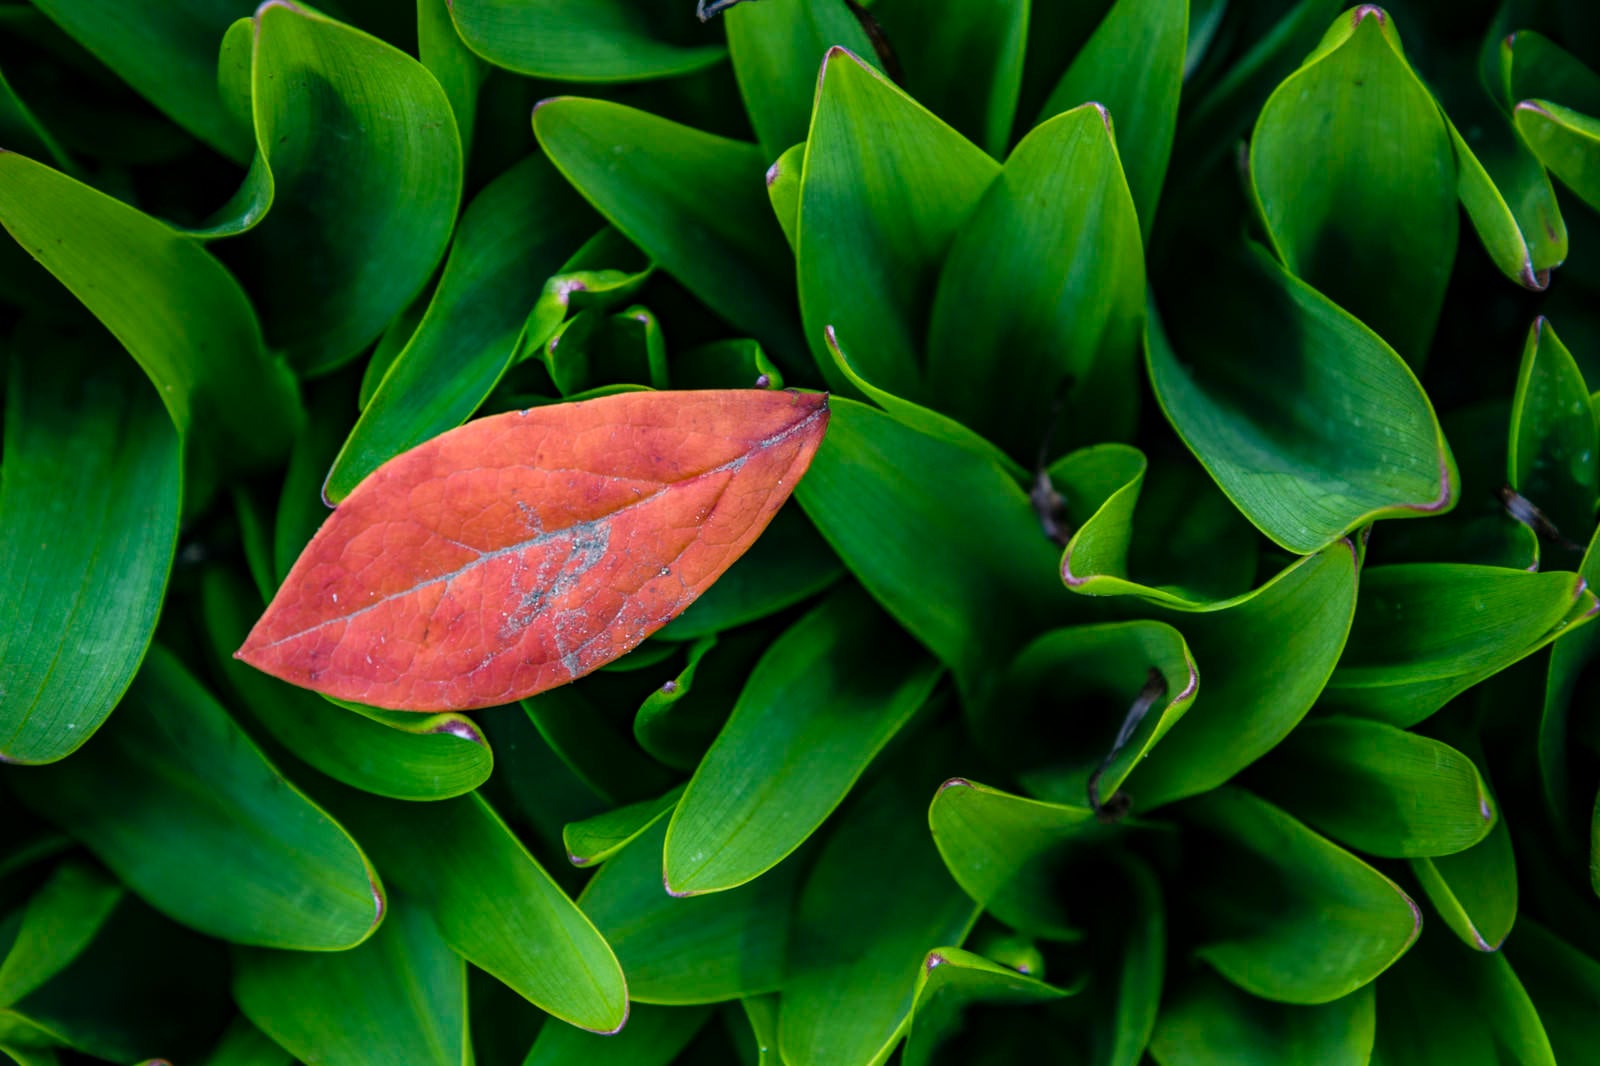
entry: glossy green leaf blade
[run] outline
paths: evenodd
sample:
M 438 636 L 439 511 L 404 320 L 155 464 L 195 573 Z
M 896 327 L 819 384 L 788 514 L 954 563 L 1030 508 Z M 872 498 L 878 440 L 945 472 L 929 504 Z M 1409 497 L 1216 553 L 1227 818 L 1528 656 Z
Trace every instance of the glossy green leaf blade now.
M 1137 219 L 1104 111 L 1085 105 L 1045 121 L 1020 142 L 955 239 L 938 280 L 928 338 L 926 384 L 934 404 L 984 435 L 1020 461 L 1032 463 L 1048 437 L 1057 448 L 1130 434 L 1139 408 L 1137 350 L 1144 313 L 1144 261 Z
M 1587 666 L 1600 650 L 1600 626 L 1585 626 L 1555 642 L 1550 654 L 1537 742 L 1541 789 L 1546 806 L 1559 832 L 1570 840 L 1577 839 L 1589 797 L 1577 795 L 1573 780 L 1569 747 L 1573 713 L 1584 706 L 1578 695 L 1579 683 Z M 1600 588 L 1600 528 L 1596 528 L 1580 564 L 1579 576 L 1589 589 Z
M 465 962 L 444 942 L 425 909 L 399 897 L 384 924 L 372 938 L 351 951 L 315 953 L 242 948 L 234 956 L 233 994 L 249 1019 L 301 1061 L 332 1066 L 362 1066 L 378 1062 L 413 1063 L 417 1066 L 462 1066 L 468 1060 Z
M 1448 855 L 1466 850 L 1486 837 L 1499 816 L 1479 771 L 1470 758 L 1442 742 L 1367 719 L 1333 716 L 1306 721 L 1258 767 L 1250 781 L 1259 791 L 1310 826 L 1357 850 L 1388 858 Z
M 627 977 L 630 997 L 639 1002 L 677 1005 L 720 1002 L 775 991 L 783 985 L 792 907 L 800 864 L 791 863 L 754 882 L 714 896 L 686 898 L 670 896 L 663 883 L 662 861 L 667 825 L 659 821 L 599 869 L 578 902 L 613 947 Z
M 1600 1010 L 1600 963 L 1543 925 L 1527 919 L 1519 928 L 1517 937 L 1509 944 L 1506 954 L 1537 1011 L 1557 1063 L 1580 1062 L 1593 1049 L 1593 1022 Z
M 563 97 L 542 101 L 533 115 L 534 130 L 544 151 L 581 194 L 645 253 L 727 321 L 761 341 L 790 373 L 803 350 L 794 309 L 794 278 L 789 258 L 781 254 L 782 236 L 766 199 L 762 176 L 768 165 L 758 146 L 708 134 L 629 107 L 600 100 Z
M 853 585 L 835 593 L 775 641 L 752 672 L 728 722 L 699 765 L 673 815 L 665 844 L 665 877 L 669 891 L 686 895 L 725 890 L 759 877 L 795 850 L 838 806 L 875 757 L 927 699 L 941 671 L 936 663 Z
M 1327 709 L 1376 718 L 1404 728 L 1423 720 L 1455 695 L 1526 656 L 1589 617 L 1594 598 L 1578 575 L 1564 572 L 1539 573 L 1461 564 L 1405 564 L 1373 568 L 1363 575 L 1363 591 L 1345 654 L 1328 685 L 1323 704 Z
M 190 133 L 237 162 L 248 159 L 251 149 L 249 135 L 226 110 L 217 91 L 217 50 L 230 23 L 251 13 L 250 0 L 172 0 L 157 4 L 126 4 L 108 0 L 41 0 L 36 6 L 87 50 Z
M 1600 168 L 1596 162 L 1600 157 L 1600 120 L 1556 103 L 1543 100 L 1526 100 L 1516 104 L 1514 119 L 1518 131 L 1544 166 L 1585 203 L 1593 207 L 1600 205 Z
M 451 12 L 458 30 L 468 46 L 491 63 L 525 75 L 571 81 L 615 82 L 668 77 L 689 73 L 718 61 L 725 54 L 720 45 L 708 43 L 685 46 L 675 43 L 661 33 L 672 16 L 658 13 L 661 7 L 638 0 L 542 0 L 536 4 L 520 0 L 452 0 Z
M 858 19 L 845 4 L 826 0 L 765 0 L 737 5 L 723 15 L 733 68 L 749 119 L 767 156 L 774 159 L 807 136 L 820 65 L 831 46 L 841 46 L 862 57 L 876 59 L 871 42 Z M 800 158 L 794 160 L 793 175 L 797 184 L 800 176 Z
M 1152 317 L 1147 334 L 1147 366 L 1159 404 L 1186 444 L 1239 509 L 1269 538 L 1294 554 L 1309 554 L 1377 518 L 1426 516 L 1452 507 L 1457 489 L 1454 462 L 1427 397 L 1409 369 L 1378 335 L 1254 248 L 1225 261 L 1226 274 L 1195 280 L 1179 306 L 1168 306 L 1166 325 Z
M 257 10 L 252 82 L 252 103 L 259 168 L 271 175 L 274 207 L 244 243 L 264 281 L 255 291 L 270 338 L 300 371 L 315 374 L 333 369 L 359 353 L 414 298 L 446 250 L 462 190 L 462 148 L 450 103 L 440 85 L 422 64 L 374 37 L 282 0 L 272 0 Z
M 1276 1066 L 1281 1063 L 1316 1063 L 1320 1066 L 1366 1066 L 1372 1053 L 1376 1021 L 1374 989 L 1368 985 L 1346 996 L 1318 1005 L 1295 1005 L 1266 1001 L 1249 995 L 1212 974 L 1197 971 L 1162 1012 L 1149 1050 L 1159 1066 Z
M 1518 900 L 1517 874 L 1507 819 L 1501 817 L 1482 841 L 1456 854 L 1412 859 L 1411 868 L 1443 922 L 1467 945 L 1481 951 L 1498 951 L 1511 931 L 1517 916 Z
M 1421 911 L 1394 882 L 1270 804 L 1242 790 L 1227 786 L 1188 801 L 1181 811 L 1207 833 L 1205 844 L 1211 865 L 1205 877 L 1190 890 L 1203 912 L 1206 928 L 1198 956 L 1243 990 L 1281 1003 L 1315 1005 L 1345 997 L 1377 977 L 1410 948 L 1421 928 Z
M 798 225 L 799 290 L 807 337 L 827 380 L 838 390 L 855 391 L 832 367 L 824 346 L 823 330 L 832 325 L 850 346 L 863 377 L 895 395 L 920 400 L 922 351 L 929 297 L 946 250 L 998 172 L 999 165 L 853 54 L 835 47 L 825 61 L 807 142 Z
M 430 914 L 447 944 L 470 962 L 500 979 L 531 1002 L 564 1021 L 595 1032 L 615 1032 L 626 1021 L 628 992 L 623 972 L 605 940 L 478 793 L 430 804 L 401 804 L 347 791 L 330 794 L 330 803 L 361 836 L 385 876 Z
M 600 223 L 546 158 L 534 154 L 504 173 L 474 198 L 463 217 L 441 280 L 417 329 L 382 379 L 328 473 L 324 495 L 336 504 L 381 463 L 465 421 L 484 401 L 515 359 L 524 322 L 540 295 L 540 288 Z
M 832 400 L 829 432 L 796 492 L 799 503 L 842 560 L 886 611 L 953 670 L 960 684 L 978 687 L 995 662 L 1006 660 L 1031 637 L 1060 621 L 1071 601 L 1054 577 L 1054 551 L 1021 489 L 994 460 L 950 441 L 924 433 L 872 408 L 836 397 Z
M 236 660 L 232 654 L 241 644 L 265 605 L 245 581 L 219 567 L 212 567 L 201 580 L 201 610 L 217 667 L 238 695 L 240 705 L 277 741 L 318 771 L 355 788 L 396 799 L 435 800 L 461 795 L 482 785 L 493 769 L 493 754 L 477 725 L 462 714 L 389 714 L 374 710 L 357 711 L 336 706 L 317 694 L 285 684 Z
M 1218 786 L 1271 750 L 1297 726 L 1319 696 L 1343 650 L 1356 609 L 1358 564 L 1355 546 L 1343 541 L 1295 563 L 1254 591 L 1193 614 L 1166 613 L 1167 620 L 1186 634 L 1189 647 L 1205 679 L 1200 695 L 1181 719 L 1131 772 L 1126 787 L 1139 811 Z M 1281 669 L 1281 663 L 1296 663 L 1293 670 Z
M 60 864 L 20 910 L 15 928 L 2 937 L 9 941 L 0 960 L 0 1005 L 12 1006 L 69 966 L 96 936 L 124 895 L 122 887 L 95 867 L 78 860 L 68 860 Z
M 112 722 L 73 758 L 11 779 L 25 803 L 46 814 L 92 850 L 129 888 L 175 919 L 212 936 L 239 943 L 302 950 L 339 950 L 359 944 L 376 928 L 384 909 L 382 889 L 362 852 L 344 829 L 285 779 L 168 651 L 154 646 Z
M 609 859 L 675 809 L 683 790 L 681 785 L 657 799 L 641 801 L 563 826 L 562 835 L 569 861 L 580 867 L 596 865 Z
M 228 271 L 193 240 L 131 207 L 22 156 L 0 151 L 0 224 L 99 318 L 147 372 L 180 433 L 190 434 L 205 466 L 248 470 L 279 458 L 286 452 L 300 416 L 296 385 L 286 366 L 266 352 L 259 326 L 246 295 Z
M 710 1016 L 712 1010 L 706 1006 L 664 1007 L 636 1004 L 631 1007 L 628 1023 L 621 1033 L 611 1036 L 599 1036 L 566 1026 L 544 1025 L 521 1066 L 666 1066 L 676 1060 Z
M 779 1044 L 782 1061 L 790 1066 L 883 1063 L 906 1028 L 927 952 L 937 945 L 961 943 L 979 911 L 944 870 L 937 850 L 921 830 L 919 774 L 887 777 L 855 801 L 821 851 L 801 891 L 795 917 L 789 970 L 780 1003 Z
M 940 1044 L 962 1028 L 961 1012 L 970 1004 L 1021 1006 L 1044 1004 L 1070 995 L 1072 990 L 1058 987 L 998 964 L 980 955 L 957 948 L 942 947 L 929 952 L 924 961 L 901 1062 L 906 1066 L 927 1066 L 934 1061 Z
M 1043 111 L 1045 117 L 1093 100 L 1109 111 L 1133 203 L 1145 239 L 1150 234 L 1175 135 L 1189 29 L 1189 0 L 1117 0 L 1052 91 Z
M 470 158 L 479 91 L 489 72 L 489 66 L 467 47 L 457 30 L 451 15 L 451 0 L 417 0 L 418 58 L 440 84 L 450 103 L 461 139 L 463 159 Z
M 1432 97 L 1409 66 L 1390 16 L 1374 5 L 1360 5 L 1341 15 L 1303 66 L 1282 83 L 1263 107 L 1249 145 L 1251 183 L 1272 245 L 1288 269 L 1381 335 L 1412 366 L 1422 365 L 1437 322 L 1458 239 L 1455 160 L 1446 125 Z M 1308 128 L 1320 131 L 1313 139 L 1303 135 Z
M 1590 393 L 1578 364 L 1543 316 L 1534 321 L 1525 345 L 1512 407 L 1508 455 L 1507 483 L 1542 512 L 1570 542 L 1586 543 L 1595 527 L 1594 509 L 1600 494 L 1600 428 L 1589 400 Z
M 802 189 L 803 171 L 806 147 L 803 141 L 786 148 L 768 169 L 766 179 L 769 202 L 792 251 L 798 248 L 798 216 Z
M 91 737 L 130 685 L 155 628 L 176 546 L 182 489 L 180 441 L 155 394 L 108 339 L 67 337 L 40 330 L 24 331 L 13 342 L 6 395 L 4 459 L 0 472 L 0 583 L 0 661 L 5 664 L 0 690 L 0 762 L 38 764 L 64 758 Z

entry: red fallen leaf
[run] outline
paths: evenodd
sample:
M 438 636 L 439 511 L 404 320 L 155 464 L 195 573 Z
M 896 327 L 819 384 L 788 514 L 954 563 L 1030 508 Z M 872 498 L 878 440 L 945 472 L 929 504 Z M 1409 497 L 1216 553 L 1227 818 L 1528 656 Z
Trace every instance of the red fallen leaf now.
M 756 540 L 805 471 L 828 425 L 826 395 L 752 390 L 639 392 L 486 417 L 448 432 L 387 462 L 352 491 L 317 532 L 235 657 L 282 679 L 343 699 L 399 710 L 462 710 L 508 702 L 569 682 L 626 653 L 689 606 Z

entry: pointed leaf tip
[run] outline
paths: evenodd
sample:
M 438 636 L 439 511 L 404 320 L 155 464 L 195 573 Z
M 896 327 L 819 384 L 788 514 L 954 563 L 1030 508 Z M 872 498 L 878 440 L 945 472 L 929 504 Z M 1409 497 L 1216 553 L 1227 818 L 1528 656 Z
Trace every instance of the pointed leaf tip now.
M 1377 19 L 1380 25 L 1386 23 L 1387 15 L 1384 9 L 1377 5 L 1369 4 L 1363 4 L 1354 9 L 1352 19 L 1354 25 L 1359 26 L 1367 17 L 1373 17 Z

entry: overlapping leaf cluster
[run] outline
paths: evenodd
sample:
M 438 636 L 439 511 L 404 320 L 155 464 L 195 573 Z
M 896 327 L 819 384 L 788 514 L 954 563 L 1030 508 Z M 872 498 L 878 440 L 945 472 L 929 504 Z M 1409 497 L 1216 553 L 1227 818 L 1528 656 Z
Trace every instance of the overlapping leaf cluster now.
M 630 0 L 269 0 L 0 2 L 0 298 L 6 368 L 0 498 L 0 868 L 0 1053 L 17 1063 L 402 1064 L 930 1063 L 1589 1063 L 1600 1040 L 1600 701 L 1595 675 L 1600 477 L 1600 15 L 1582 0 L 1336 6 L 1326 0 L 751 0 L 702 25 L 689 5 Z M 833 422 L 792 503 L 732 571 L 659 635 L 600 672 L 512 707 L 420 715 L 328 702 L 230 658 L 332 504 L 388 459 L 477 415 L 632 389 L 829 388 Z

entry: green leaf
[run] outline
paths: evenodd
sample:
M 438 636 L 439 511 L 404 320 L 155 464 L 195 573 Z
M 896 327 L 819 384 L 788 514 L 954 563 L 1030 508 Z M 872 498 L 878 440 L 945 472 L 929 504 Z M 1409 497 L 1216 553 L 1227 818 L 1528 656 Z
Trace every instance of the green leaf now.
M 204 1061 L 203 1066 L 293 1066 L 293 1056 L 275 1043 L 240 1014 L 229 1026 L 218 1043 Z
M 863 377 L 893 394 L 914 400 L 923 397 L 920 367 L 929 298 L 946 251 L 1000 169 L 999 165 L 853 54 L 836 47 L 828 51 L 807 142 L 798 223 L 799 293 L 807 334 L 825 377 L 835 389 L 851 393 L 850 384 L 832 369 L 824 344 L 823 329 L 831 325 L 851 344 Z
M 820 66 L 828 49 L 837 44 L 862 57 L 876 58 L 870 39 L 848 6 L 835 0 L 766 0 L 738 5 L 725 13 L 728 47 L 746 111 L 766 155 L 771 159 L 806 137 Z M 793 159 L 793 176 L 798 190 L 800 156 Z
M 1031 464 L 1049 441 L 1059 448 L 1131 434 L 1139 403 L 1136 353 L 1144 314 L 1144 261 L 1136 217 L 1104 110 L 1088 104 L 1049 119 L 1022 139 L 955 238 L 937 284 L 929 330 L 926 372 L 927 393 L 938 406 L 1001 446 L 1010 456 Z
M 272 463 L 286 452 L 300 417 L 297 387 L 286 365 L 268 354 L 248 298 L 233 277 L 195 241 L 130 207 L 23 156 L 0 152 L 0 224 L 89 308 L 145 369 L 180 434 L 193 438 L 192 453 L 202 469 L 248 470 Z
M 73 161 L 4 76 L 0 72 L 0 137 L 15 150 L 33 157 L 47 159 L 58 169 L 77 176 L 78 170 Z
M 330 1066 L 359 1066 L 376 1062 L 403 1062 L 426 1066 L 460 1066 L 468 1060 L 466 967 L 461 957 L 451 951 L 425 910 L 400 897 L 381 929 L 369 940 L 351 951 L 314 953 L 240 949 L 234 956 L 233 994 L 246 1016 L 298 1059 Z
M 684 790 L 681 785 L 658 798 L 624 806 L 580 821 L 569 823 L 563 828 L 562 835 L 569 859 L 575 866 L 584 867 L 604 863 L 674 810 Z
M 1434 100 L 1408 64 L 1391 18 L 1375 5 L 1360 5 L 1339 17 L 1301 68 L 1278 87 L 1262 110 L 1250 140 L 1249 161 L 1252 189 L 1272 246 L 1288 270 L 1370 327 L 1416 368 L 1422 365 L 1435 329 L 1458 240 L 1455 161 L 1447 127 Z
M 456 30 L 451 14 L 451 0 L 417 0 L 418 58 L 440 84 L 449 100 L 462 143 L 463 159 L 470 158 L 479 91 L 489 72 L 489 66 L 469 49 Z
M 231 22 L 250 13 L 250 0 L 172 0 L 157 4 L 124 4 L 109 0 L 39 0 L 36 6 L 70 36 L 114 71 L 117 75 L 187 131 L 238 163 L 250 158 L 250 137 L 227 111 L 217 90 L 216 62 L 218 47 Z
M 1482 841 L 1454 855 L 1414 858 L 1411 868 L 1443 922 L 1467 945 L 1481 951 L 1498 951 L 1508 936 L 1517 917 L 1518 891 L 1515 862 L 1507 820 L 1502 816 Z
M 598 870 L 578 902 L 612 946 L 627 976 L 630 996 L 634 1001 L 673 1005 L 719 1002 L 776 991 L 783 982 L 791 913 L 800 863 L 792 863 L 764 878 L 712 898 L 676 898 L 663 886 L 662 855 L 668 826 L 660 820 Z
M 869 407 L 836 397 L 831 402 L 830 428 L 795 496 L 839 557 L 886 611 L 953 670 L 959 683 L 969 691 L 982 684 L 997 662 L 1007 661 L 1029 638 L 1063 621 L 1071 600 L 1053 576 L 1054 554 L 1023 492 L 997 462 L 959 445 L 915 429 Z
M 382 889 L 360 849 L 342 827 L 289 783 L 168 651 L 154 646 L 113 720 L 72 759 L 11 777 L 22 799 L 80 840 L 133 891 L 172 918 L 210 935 L 239 943 L 303 950 L 339 950 L 359 944 L 375 930 L 385 908 Z
M 1253 247 L 1203 271 L 1181 296 L 1165 305 L 1167 324 L 1152 317 L 1147 331 L 1147 364 L 1157 400 L 1178 434 L 1238 508 L 1270 539 L 1296 555 L 1311 553 L 1377 518 L 1425 516 L 1447 510 L 1455 503 L 1457 478 L 1454 462 L 1427 397 L 1413 374 L 1381 338 Z M 1241 353 L 1268 353 L 1272 358 L 1241 357 Z
M 1590 619 L 1597 604 L 1578 575 L 1565 572 L 1538 573 L 1462 564 L 1406 564 L 1373 568 L 1363 575 L 1363 591 L 1346 651 L 1330 681 L 1322 704 L 1326 709 L 1375 718 L 1404 729 L 1423 720 L 1456 695 L 1523 658 Z
M 526 714 L 561 760 L 596 794 L 613 806 L 659 795 L 678 783 L 681 778 L 644 752 L 627 729 L 618 725 L 617 716 L 606 713 L 611 707 L 604 688 L 593 683 L 581 687 L 567 686 L 553 689 L 522 702 Z
M 681 45 L 666 32 L 674 19 L 661 6 L 634 0 L 543 0 L 534 4 L 523 0 L 453 0 L 450 10 L 460 34 L 470 48 L 494 65 L 535 77 L 585 82 L 615 82 L 668 77 L 690 73 L 717 62 L 725 53 L 717 44 Z
M 879 21 L 906 73 L 904 87 L 910 95 L 992 156 L 1001 157 L 1010 142 L 1022 81 L 1024 55 L 1031 5 L 1030 0 L 1005 0 L 977 5 L 958 0 L 878 0 L 872 10 L 874 18 Z M 832 43 L 850 47 L 863 57 L 871 52 L 853 49 L 852 42 L 842 39 Z
M 1442 742 L 1367 719 L 1330 716 L 1303 723 L 1256 768 L 1251 784 L 1294 816 L 1345 845 L 1373 855 L 1390 858 L 1451 855 L 1466 850 L 1484 839 L 1498 819 L 1498 811 L 1476 766 L 1468 756 Z
M 6 396 L 4 459 L 0 480 L 0 569 L 9 577 L 0 587 L 0 660 L 6 664 L 0 687 L 0 762 L 32 764 L 53 762 L 78 749 L 104 721 L 131 682 L 154 632 L 176 547 L 182 490 L 180 441 L 153 391 L 106 338 L 76 338 L 37 329 L 20 331 L 13 342 Z
M 1600 431 L 1582 372 L 1547 320 L 1541 316 L 1534 321 L 1524 348 L 1511 415 L 1507 475 L 1508 484 L 1543 513 L 1569 541 L 1586 542 L 1595 528 L 1595 505 L 1600 493 Z
M 781 370 L 768 359 L 760 344 L 747 338 L 713 342 L 673 353 L 669 369 L 673 387 L 680 389 L 716 389 L 747 387 L 784 388 Z M 764 386 L 759 380 L 763 377 L 767 378 Z
M 669 891 L 682 895 L 724 891 L 752 880 L 776 866 L 806 840 L 850 792 L 859 776 L 929 697 L 941 669 L 854 585 L 837 591 L 777 639 L 753 670 L 727 723 L 699 765 L 673 815 L 665 844 L 665 876 Z
M 1243 790 L 1227 786 L 1190 800 L 1180 810 L 1204 832 L 1205 872 L 1188 889 L 1204 920 L 1204 942 L 1196 954 L 1245 992 L 1283 1003 L 1315 1006 L 1344 997 L 1376 978 L 1410 948 L 1421 928 L 1421 911 L 1395 883 L 1354 856 L 1321 837 L 1279 809 Z
M 1076 940 L 1082 935 L 1065 910 L 1052 874 L 1062 844 L 1092 838 L 1096 832 L 1093 812 L 1087 807 L 1040 801 L 1014 795 L 962 778 L 951 778 L 940 787 L 929 808 L 928 821 L 935 843 L 952 877 L 976 903 L 1008 925 L 1034 935 L 1060 940 Z
M 1593 1049 L 1593 1022 L 1600 1010 L 1600 964 L 1543 925 L 1526 918 L 1519 926 L 1517 937 L 1509 943 L 1506 953 L 1535 1007 L 1557 1062 L 1579 1062 Z
M 493 767 L 493 754 L 478 727 L 466 715 L 451 713 L 426 715 L 389 713 L 372 709 L 338 706 L 314 693 L 285 684 L 234 659 L 231 653 L 239 647 L 265 606 L 245 582 L 222 567 L 210 567 L 201 579 L 201 609 L 212 652 L 226 681 L 238 695 L 240 704 L 276 741 L 320 772 L 353 787 L 397 800 L 439 800 L 467 793 L 486 781 Z
M 961 1028 L 961 1013 L 971 1004 L 1022 1006 L 1047 1003 L 1067 996 L 1077 989 L 1060 988 L 998 964 L 985 957 L 955 947 L 941 947 L 929 952 L 923 963 L 901 1062 L 906 1066 L 929 1066 L 941 1043 Z
M 1140 811 L 1218 786 L 1272 749 L 1298 725 L 1318 697 L 1341 654 L 1355 613 L 1358 563 L 1355 546 L 1341 540 L 1313 556 L 1298 560 L 1258 589 L 1191 614 L 1162 611 L 1168 622 L 1180 628 L 1204 678 L 1203 690 L 1184 716 L 1132 772 L 1127 787 Z M 1282 663 L 1295 663 L 1295 669 L 1282 669 Z
M 306 421 L 294 442 L 279 492 L 271 532 L 269 579 L 261 587 L 261 602 L 269 603 L 323 522 L 329 517 L 329 506 L 322 494 L 328 471 L 356 418 L 347 376 L 314 383 L 308 388 Z M 254 576 L 258 567 L 248 543 L 253 534 L 247 534 L 247 555 Z M 237 499 L 248 499 L 247 494 L 235 490 Z
M 1596 159 L 1600 157 L 1600 119 L 1545 100 L 1526 100 L 1515 105 L 1514 120 L 1518 131 L 1542 164 L 1568 188 L 1588 205 L 1600 209 L 1600 179 L 1596 178 Z
M 500 979 L 534 1004 L 569 1024 L 596 1032 L 616 1032 L 626 1020 L 628 988 L 614 952 L 592 923 L 533 857 L 479 793 L 429 804 L 400 804 L 344 790 L 329 790 L 330 803 L 358 832 L 387 878 L 430 914 L 445 942 L 467 961 Z
M 1117 0 L 1059 81 L 1042 110 L 1046 117 L 1092 100 L 1110 112 L 1131 196 L 1145 240 L 1149 237 L 1174 140 L 1189 32 L 1189 0 Z
M 780 1004 L 779 1044 L 782 1061 L 792 1066 L 883 1063 L 906 1030 L 928 951 L 939 944 L 959 945 L 980 912 L 945 872 L 938 851 L 920 828 L 920 773 L 885 777 L 853 803 L 821 851 L 801 891 L 792 937 L 790 964 Z
M 618 1035 L 598 1037 L 567 1026 L 545 1025 L 521 1066 L 666 1066 L 674 1061 L 700 1030 L 711 1015 L 711 1008 L 706 1006 L 664 1007 L 636 1004 L 631 1007 L 627 1025 Z
M 68 967 L 97 935 L 125 894 L 123 888 L 93 866 L 78 860 L 68 860 L 57 866 L 14 918 L 0 934 L 0 940 L 8 942 L 0 962 L 0 1005 L 12 1006 Z
M 546 158 L 533 154 L 500 176 L 475 197 L 464 214 L 437 290 L 414 334 L 384 376 L 329 471 L 324 492 L 336 504 L 379 465 L 402 452 L 464 422 L 481 405 L 512 364 L 523 340 L 523 327 L 545 281 L 595 229 L 598 221 Z
M 1371 1056 L 1376 1024 L 1375 995 L 1370 985 L 1326 1004 L 1304 1005 L 1276 1003 L 1253 997 L 1205 971 L 1196 971 L 1162 1012 L 1150 1049 L 1159 1066 L 1276 1066 L 1281 1063 L 1316 1063 L 1320 1066 L 1366 1066 Z
M 802 189 L 806 144 L 802 141 L 785 150 L 769 168 L 766 175 L 769 203 L 792 251 L 798 249 L 798 218 Z
M 1585 705 L 1576 697 L 1579 683 L 1585 669 L 1600 650 L 1600 627 L 1583 627 L 1554 644 L 1550 654 L 1537 742 L 1540 778 L 1544 800 L 1558 830 L 1568 841 L 1574 840 L 1580 832 L 1581 804 L 1587 805 L 1588 796 L 1578 797 L 1573 783 L 1568 746 L 1573 711 Z M 1600 588 L 1600 528 L 1592 536 L 1579 568 L 1579 577 L 1588 589 Z
M 796 372 L 803 347 L 793 307 L 794 280 L 791 261 L 781 253 L 781 233 L 768 204 L 761 177 L 767 166 L 758 146 L 705 133 L 632 108 L 601 100 L 560 97 L 540 102 L 532 120 L 540 144 L 560 171 L 610 222 L 707 305 L 739 329 L 761 341 L 789 374 Z
M 720 642 L 716 636 L 701 637 L 688 646 L 681 671 L 646 696 L 633 719 L 633 734 L 640 747 L 661 763 L 686 773 L 692 772 L 731 713 L 731 706 L 749 670 L 767 643 L 767 634 L 753 632 L 741 635 L 744 639 Z M 706 655 L 720 646 L 723 652 L 712 657 L 711 668 L 705 671 L 704 684 L 696 684 Z
M 380 40 L 284 0 L 271 0 L 256 11 L 251 100 L 257 149 L 253 180 L 270 184 L 272 209 L 242 244 L 262 282 L 254 289 L 272 340 L 302 373 L 320 374 L 342 365 L 371 343 L 419 291 L 446 250 L 462 191 L 462 147 L 448 98 L 424 65 Z

